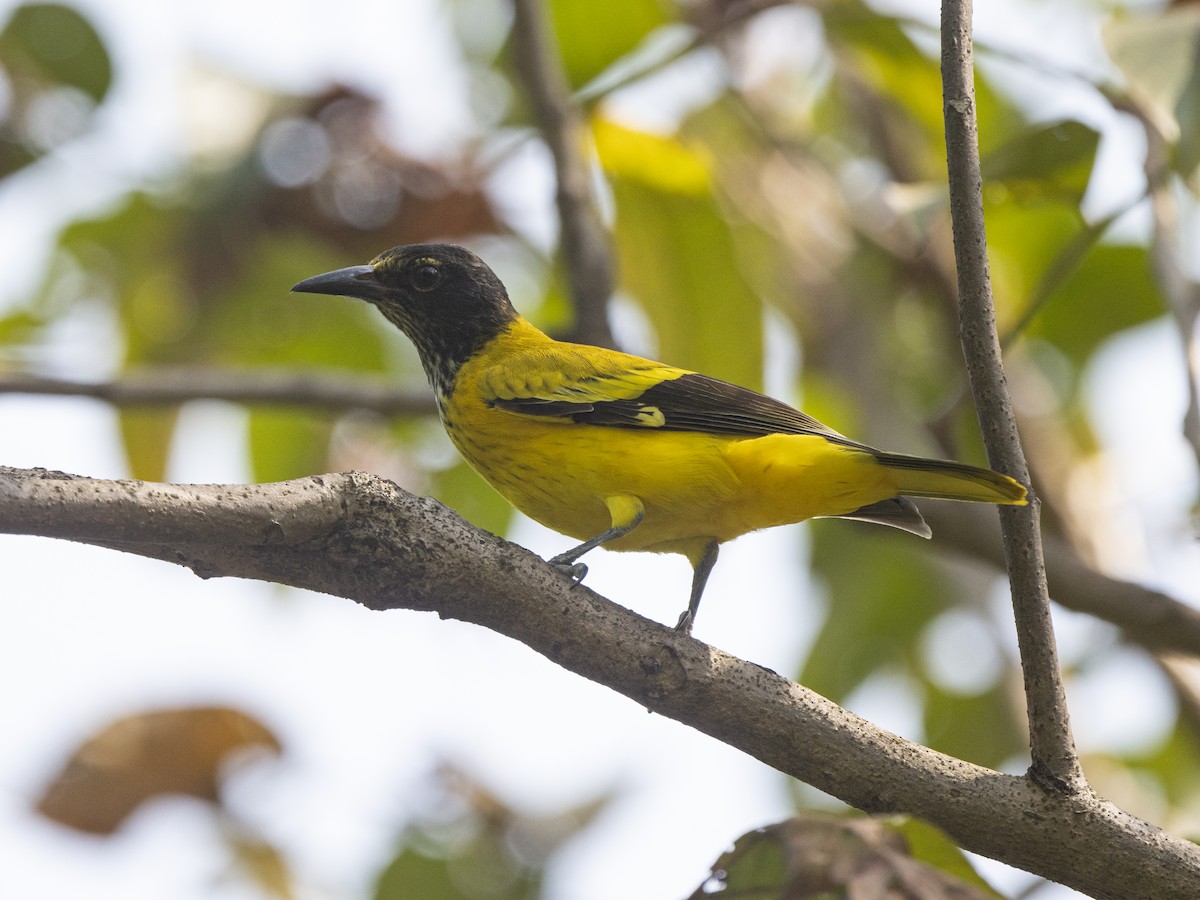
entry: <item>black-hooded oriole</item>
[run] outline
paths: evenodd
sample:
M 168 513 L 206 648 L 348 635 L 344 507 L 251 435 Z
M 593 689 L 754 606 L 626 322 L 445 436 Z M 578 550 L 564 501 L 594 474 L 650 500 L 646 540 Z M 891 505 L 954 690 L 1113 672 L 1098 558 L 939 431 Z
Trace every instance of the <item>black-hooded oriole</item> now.
M 557 341 L 535 328 L 514 309 L 500 280 L 477 256 L 458 246 L 436 244 L 396 247 L 367 264 L 337 270 L 299 282 L 293 291 L 350 296 L 372 303 L 414 342 L 433 390 L 445 429 L 464 458 L 514 506 L 537 521 L 583 543 L 549 561 L 578 579 L 587 571 L 578 558 L 598 545 L 620 551 L 676 552 L 685 555 L 695 568 L 690 600 L 676 627 L 689 633 L 720 544 L 748 532 L 816 517 L 842 517 L 890 525 L 927 538 L 932 533 L 908 496 L 1022 505 L 1027 489 L 1010 477 L 977 467 L 880 451 L 848 438 L 782 402 L 718 379 L 612 350 Z

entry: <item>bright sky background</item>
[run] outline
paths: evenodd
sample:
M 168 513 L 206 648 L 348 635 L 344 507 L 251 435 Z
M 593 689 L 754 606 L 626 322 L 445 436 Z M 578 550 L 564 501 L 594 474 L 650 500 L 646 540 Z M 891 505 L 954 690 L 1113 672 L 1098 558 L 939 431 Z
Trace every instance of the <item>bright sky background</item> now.
M 222 857 L 209 821 L 197 804 L 181 801 L 143 812 L 110 841 L 75 836 L 28 813 L 28 804 L 73 744 L 112 718 L 149 707 L 215 702 L 239 705 L 277 730 L 290 750 L 282 764 L 248 773 L 235 797 L 241 809 L 287 852 L 302 876 L 305 898 L 360 897 L 391 852 L 394 830 L 424 791 L 429 768 L 442 759 L 458 762 L 516 806 L 551 812 L 612 789 L 622 796 L 551 872 L 551 898 L 682 897 L 699 885 L 713 859 L 739 834 L 791 812 L 781 776 L 727 747 L 561 670 L 522 646 L 479 628 L 418 613 L 372 613 L 346 601 L 232 580 L 200 581 L 185 570 L 107 551 L 40 539 L 0 537 L 6 626 L 0 633 L 0 695 L 8 739 L 0 743 L 0 897 L 108 899 L 251 896 L 237 880 L 222 879 Z M 0 292 L 0 304 L 32 286 L 54 230 L 68 217 L 102 207 L 126 179 L 168 170 L 189 128 L 177 94 L 195 60 L 283 89 L 311 90 L 333 79 L 351 80 L 391 98 L 400 143 L 412 153 L 432 153 L 471 126 L 436 0 L 298 2 L 91 0 L 80 5 L 99 27 L 118 61 L 116 94 L 97 135 L 0 191 L 0 268 L 11 281 Z M 1130 560 L 1130 573 L 1198 601 L 1197 552 L 1187 533 L 1187 501 L 1196 494 L 1194 467 L 1177 433 L 1185 392 L 1175 339 L 1165 326 L 1153 325 L 1114 344 L 1091 380 L 1105 442 L 1126 494 L 1122 515 L 1152 523 L 1158 542 Z M 808 525 L 751 536 L 726 547 L 709 587 L 695 635 L 784 674 L 792 672 L 821 620 L 824 597 L 803 574 Z M 97 402 L 0 396 L 0 463 L 114 478 L 126 475 L 111 411 Z M 1075 729 L 1081 748 L 1126 750 L 1131 740 L 1156 740 L 1172 714 L 1154 668 L 1133 653 L 1117 653 L 1073 687 Z M 673 621 L 685 602 L 690 573 L 683 559 L 597 552 L 589 557 L 588 586 L 658 620 Z M 209 402 L 188 407 L 169 476 L 178 481 L 246 481 L 249 472 L 235 439 L 244 417 L 235 407 Z M 1062 34 L 1083 34 L 1071 4 L 979 4 L 982 33 L 1009 46 L 1078 53 L 1081 68 L 1095 64 L 1087 39 L 1063 43 Z M 920 740 L 920 717 L 900 684 L 871 683 L 850 706 L 885 727 Z M 111 354 L 78 322 L 63 329 L 46 368 L 79 375 L 102 373 Z M 1046 115 L 1081 103 L 1090 120 L 1107 128 L 1101 163 L 1119 170 L 1138 152 L 1125 130 L 1083 92 L 1054 91 Z M 1097 636 L 1093 621 L 1062 614 L 1060 637 L 1067 662 Z M 569 541 L 527 522 L 509 537 L 545 556 L 567 547 Z M 776 351 L 768 387 L 785 399 L 796 361 Z M 532 176 L 531 229 L 547 228 L 548 185 Z M 1137 189 L 1110 181 L 1098 209 Z M 1010 891 L 1027 877 L 1000 872 L 998 885 Z M 649 106 L 629 102 L 628 116 L 648 115 Z

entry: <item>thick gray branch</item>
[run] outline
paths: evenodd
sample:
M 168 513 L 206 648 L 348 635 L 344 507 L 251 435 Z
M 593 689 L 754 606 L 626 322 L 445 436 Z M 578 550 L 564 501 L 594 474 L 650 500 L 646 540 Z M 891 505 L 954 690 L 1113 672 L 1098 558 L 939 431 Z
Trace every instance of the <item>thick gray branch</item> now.
M 1200 848 L 1128 815 L 1086 791 L 1069 796 L 1045 791 L 1030 778 L 1006 775 L 956 760 L 890 734 L 789 680 L 637 615 L 569 581 L 529 552 L 472 527 L 435 501 L 414 497 L 386 481 L 360 473 L 322 476 L 274 485 L 191 486 L 93 480 L 39 470 L 0 469 L 0 532 L 49 535 L 121 549 L 186 565 L 206 577 L 225 575 L 279 582 L 352 599 L 372 609 L 415 609 L 476 623 L 521 641 L 563 667 L 618 691 L 656 712 L 677 719 L 866 811 L 915 814 L 945 829 L 966 849 L 1008 862 L 1100 898 L 1200 896 Z
M 1003 370 L 989 275 L 976 125 L 970 0 L 944 0 L 942 11 L 942 68 L 951 218 L 958 275 L 960 337 L 990 464 L 1029 485 L 1030 479 Z M 1053 632 L 1041 541 L 1040 510 L 1035 497 L 1027 507 L 1002 507 L 1000 512 L 1027 703 L 1032 757 L 1031 774 L 1045 784 L 1066 792 L 1085 791 L 1086 786 L 1074 747 Z

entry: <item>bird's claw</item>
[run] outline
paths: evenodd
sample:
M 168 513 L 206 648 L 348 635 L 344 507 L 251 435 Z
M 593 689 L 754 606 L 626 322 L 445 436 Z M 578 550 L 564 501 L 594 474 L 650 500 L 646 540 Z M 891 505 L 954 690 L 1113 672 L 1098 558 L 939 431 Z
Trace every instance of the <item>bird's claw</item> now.
M 675 628 L 675 630 L 687 635 L 691 634 L 694 619 L 692 611 L 688 609 L 681 614 Z
M 556 569 L 563 574 L 568 576 L 572 581 L 572 587 L 582 582 L 588 571 L 588 566 L 581 562 L 573 562 L 566 560 L 562 560 L 556 557 L 548 561 Z

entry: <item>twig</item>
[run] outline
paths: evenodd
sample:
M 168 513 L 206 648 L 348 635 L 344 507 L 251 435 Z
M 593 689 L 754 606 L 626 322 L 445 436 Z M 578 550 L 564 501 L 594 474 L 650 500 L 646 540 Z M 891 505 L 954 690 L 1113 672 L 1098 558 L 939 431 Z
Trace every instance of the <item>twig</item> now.
M 989 276 L 975 112 L 970 0 L 943 0 L 941 23 L 942 67 L 951 216 L 958 275 L 961 341 L 990 464 L 1029 485 L 1029 472 L 1020 443 L 1003 370 Z M 1027 702 L 1032 762 L 1029 775 L 1037 783 L 1050 791 L 1078 794 L 1087 788 L 1074 746 L 1054 638 L 1041 543 L 1039 507 L 1035 497 L 1026 508 L 1004 507 L 1000 511 Z
M 1122 629 L 1125 639 L 1153 653 L 1170 653 L 1200 659 L 1200 610 L 1184 602 L 1139 584 L 1114 578 L 1098 571 L 1082 559 L 1065 539 L 1050 532 L 1043 538 L 1050 595 L 1054 602 L 1065 608 L 1097 617 Z M 922 506 L 922 513 L 934 531 L 937 546 L 952 548 L 970 558 L 1003 567 L 1005 562 L 997 520 L 984 509 L 966 504 L 931 503 Z
M 605 99 L 634 83 L 666 68 L 692 53 L 711 45 L 726 32 L 765 11 L 789 4 L 792 0 L 745 0 L 739 3 L 715 4 L 700 4 L 684 9 L 684 15 L 690 17 L 696 31 L 684 44 L 663 48 L 655 58 L 642 60 L 636 65 L 623 65 L 621 61 L 606 69 L 578 90 L 574 95 L 577 102 L 586 108 L 593 107 Z
M 608 235 L 595 199 L 582 122 L 574 101 L 547 20 L 546 4 L 539 0 L 512 0 L 515 14 L 512 35 L 514 60 L 540 130 L 553 156 L 557 186 L 556 198 L 561 230 L 560 240 L 577 318 L 571 337 L 582 342 L 610 347 L 614 342 L 608 322 L 607 305 L 613 290 L 614 266 Z
M 401 390 L 377 378 L 368 378 L 361 375 L 305 374 L 276 370 L 232 370 L 164 367 L 132 372 L 115 380 L 86 382 L 24 374 L 0 375 L 0 394 L 22 394 L 90 397 L 126 407 L 172 405 L 195 400 L 221 400 L 238 403 L 299 406 L 333 411 L 364 410 L 386 415 L 432 415 L 437 411 L 428 390 Z
M 868 812 L 902 812 L 918 816 L 946 830 L 960 845 L 1102 898 L 1199 896 L 1200 849 L 1085 792 L 1065 802 L 1024 778 L 998 773 L 942 754 L 884 731 L 798 684 L 637 615 L 570 581 L 527 551 L 473 528 L 437 502 L 408 494 L 389 482 L 364 474 L 328 475 L 271 485 L 158 485 L 132 481 L 101 481 L 48 472 L 0 467 L 0 533 L 44 534 L 119 549 L 189 567 L 203 577 L 234 576 L 273 581 L 353 599 L 371 609 L 424 610 L 478 624 L 519 640 L 566 669 L 608 686 L 654 711 L 676 719 Z
M 1184 362 L 1188 386 L 1188 402 L 1182 425 L 1182 433 L 1200 465 L 1200 348 L 1197 344 L 1197 326 L 1200 321 L 1200 284 L 1189 279 L 1179 257 L 1179 204 L 1173 195 L 1169 146 L 1153 122 L 1131 103 L 1123 108 L 1134 113 L 1141 124 L 1147 139 L 1147 153 L 1145 169 L 1154 225 L 1150 250 L 1154 273 L 1178 328 L 1184 349 Z

